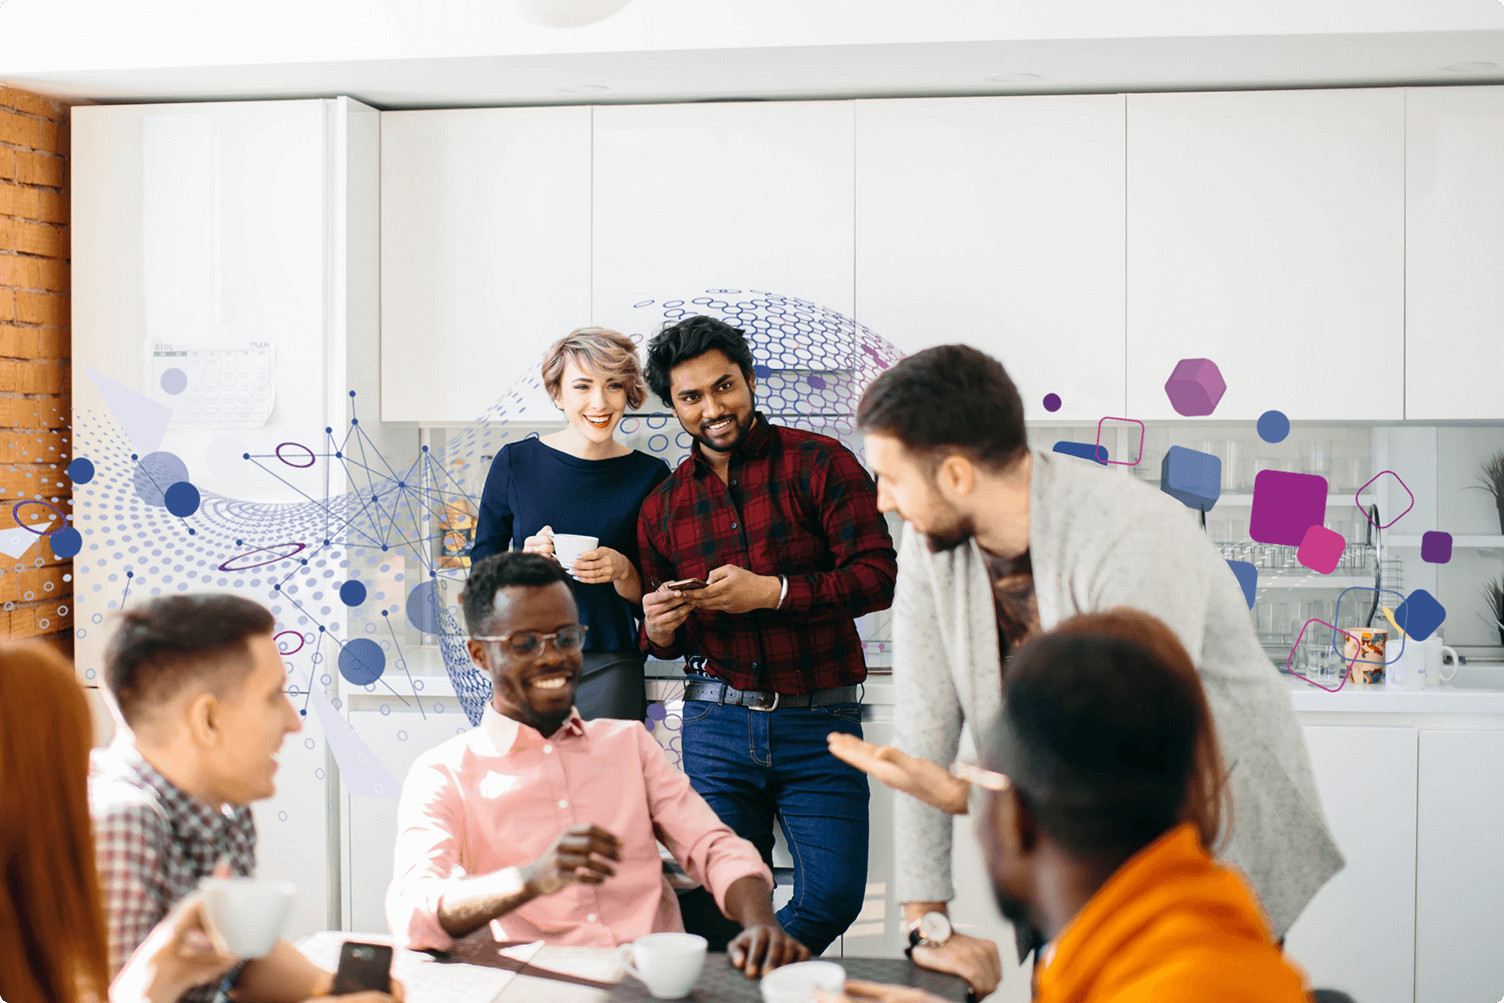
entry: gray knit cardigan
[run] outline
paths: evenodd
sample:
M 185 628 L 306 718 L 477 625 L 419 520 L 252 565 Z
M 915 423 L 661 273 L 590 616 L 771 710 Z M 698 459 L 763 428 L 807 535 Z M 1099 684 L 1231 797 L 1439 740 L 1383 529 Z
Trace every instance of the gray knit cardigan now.
M 1277 934 L 1283 935 L 1323 884 L 1344 865 L 1323 816 L 1307 752 L 1286 684 L 1260 647 L 1242 591 L 1225 562 L 1179 502 L 1130 476 L 1073 457 L 1035 451 L 1030 494 L 1030 549 L 1040 621 L 1045 630 L 1076 613 L 1130 605 L 1159 617 L 1177 634 L 1197 666 L 1214 716 L 1225 764 L 1231 767 L 1235 822 L 1221 855 L 1249 877 Z M 894 603 L 894 672 L 898 746 L 913 755 L 947 765 L 956 755 L 963 717 L 980 741 L 1001 711 L 1001 676 L 994 602 L 983 556 L 974 542 L 939 555 L 930 553 L 921 534 L 905 526 Z M 895 798 L 896 893 L 900 901 L 949 901 L 953 896 L 950 862 L 952 818 L 909 797 Z

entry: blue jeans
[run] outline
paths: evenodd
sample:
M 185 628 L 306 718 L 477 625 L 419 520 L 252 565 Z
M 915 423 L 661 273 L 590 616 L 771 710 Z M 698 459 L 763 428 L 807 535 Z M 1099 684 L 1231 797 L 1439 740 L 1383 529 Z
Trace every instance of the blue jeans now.
M 777 914 L 785 930 L 818 956 L 857 919 L 865 898 L 869 828 L 869 793 L 866 775 L 831 756 L 826 737 L 832 730 L 861 737 L 860 704 L 845 704 L 809 709 L 778 709 L 770 713 L 700 701 L 684 703 L 682 743 L 683 764 L 693 787 L 732 830 L 753 843 L 771 867 L 774 816 L 778 816 L 794 865 L 793 898 Z

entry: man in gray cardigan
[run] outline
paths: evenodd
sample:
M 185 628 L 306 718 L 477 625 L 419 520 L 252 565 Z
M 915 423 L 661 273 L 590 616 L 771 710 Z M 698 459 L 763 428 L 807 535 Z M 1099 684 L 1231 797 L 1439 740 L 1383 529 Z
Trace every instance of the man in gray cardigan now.
M 1198 667 L 1231 776 L 1235 821 L 1220 854 L 1248 875 L 1279 937 L 1343 862 L 1324 819 L 1302 735 L 1286 687 L 1257 640 L 1240 586 L 1224 561 L 1179 502 L 1143 483 L 1076 457 L 1028 450 L 1020 396 L 999 361 L 967 346 L 939 346 L 906 358 L 873 381 L 857 414 L 883 512 L 896 510 L 905 520 L 894 605 L 896 745 L 907 753 L 946 765 L 955 758 L 963 720 L 982 735 L 1000 718 L 1003 657 L 1028 637 L 1074 614 L 1128 605 L 1154 614 L 1174 631 Z M 923 964 L 968 975 L 979 963 L 974 938 L 949 937 L 949 925 L 926 914 L 944 912 L 953 892 L 950 867 L 951 817 L 910 797 L 895 799 L 896 892 L 908 921 L 929 949 L 914 955 Z

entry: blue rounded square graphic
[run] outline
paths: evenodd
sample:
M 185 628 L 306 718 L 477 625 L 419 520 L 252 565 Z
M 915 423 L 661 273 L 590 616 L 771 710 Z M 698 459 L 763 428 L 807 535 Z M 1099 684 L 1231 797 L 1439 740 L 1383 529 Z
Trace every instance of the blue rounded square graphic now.
M 1428 639 L 1446 618 L 1446 610 L 1430 593 L 1423 589 L 1415 589 L 1394 612 L 1395 622 L 1413 640 L 1422 642 Z

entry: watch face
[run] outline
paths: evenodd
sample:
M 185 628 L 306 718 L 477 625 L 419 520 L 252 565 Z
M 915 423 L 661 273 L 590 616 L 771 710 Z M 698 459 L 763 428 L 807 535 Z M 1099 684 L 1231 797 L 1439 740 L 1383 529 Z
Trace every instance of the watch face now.
M 952 927 L 947 915 L 937 912 L 929 912 L 922 917 L 919 924 L 918 931 L 923 940 L 933 943 L 943 943 L 951 937 Z

